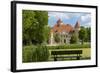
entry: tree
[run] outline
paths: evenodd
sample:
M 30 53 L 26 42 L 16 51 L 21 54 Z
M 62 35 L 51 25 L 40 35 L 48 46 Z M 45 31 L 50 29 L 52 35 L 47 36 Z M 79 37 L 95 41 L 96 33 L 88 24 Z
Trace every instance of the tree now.
M 79 32 L 79 39 L 80 39 L 82 44 L 83 44 L 86 37 L 86 29 L 83 27 L 81 27 L 81 30 Z
M 60 38 L 59 34 L 55 33 L 57 34 L 54 34 L 54 38 L 55 42 L 59 43 L 60 42 Z
M 45 41 L 46 42 L 48 38 L 49 37 L 45 35 L 48 35 L 49 31 L 50 30 L 47 31 L 48 26 L 47 28 L 48 22 L 48 12 L 44 11 L 37 11 L 27 10 L 23 10 L 22 13 L 23 14 L 22 17 L 23 22 L 22 20 L 23 26 L 23 44 L 25 45 L 29 44 L 27 45 L 34 44 L 40 44 L 44 42 Z
M 35 31 L 36 33 L 36 39 L 38 42 L 38 44 L 40 44 L 47 40 L 48 37 L 45 35 L 48 35 L 48 31 L 45 31 L 48 24 L 48 12 L 44 11 L 35 11 L 36 15 L 35 18 L 37 19 L 38 23 L 37 27 L 37 31 Z
M 44 36 L 44 43 L 47 43 L 45 44 L 49 43 L 50 33 L 50 29 L 51 29 L 48 25 L 44 27 L 44 32 L 43 30 L 44 34 L 43 38 Z
M 73 33 L 70 40 L 70 43 L 73 44 L 78 42 L 78 35 L 75 33 Z
M 32 44 L 32 39 L 35 34 L 34 32 L 35 30 L 35 28 L 34 28 L 36 24 L 37 20 L 35 18 L 35 12 L 30 10 L 23 10 L 22 13 L 22 21 L 23 27 L 22 25 L 23 29 L 23 44 L 26 44 L 24 45 L 28 44 Z
M 85 41 L 88 42 L 90 42 L 91 38 L 91 29 L 92 28 L 88 27 L 86 29 L 86 37 Z
M 87 29 L 88 33 L 88 40 L 90 43 L 91 39 L 91 28 L 90 27 Z

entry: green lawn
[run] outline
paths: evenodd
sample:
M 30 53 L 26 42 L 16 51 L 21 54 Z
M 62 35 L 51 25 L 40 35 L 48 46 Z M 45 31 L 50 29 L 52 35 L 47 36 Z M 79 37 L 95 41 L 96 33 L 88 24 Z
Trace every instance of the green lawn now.
M 78 48 L 78 49 L 51 49 L 51 50 L 49 50 L 49 53 L 51 53 L 51 51 L 67 51 L 67 50 L 82 50 L 81 59 L 90 59 L 91 58 L 91 48 Z M 53 61 L 53 58 L 51 58 L 52 57 L 51 54 L 50 54 L 49 59 L 50 61 Z M 69 56 L 69 55 L 64 55 L 64 56 Z M 71 55 L 70 55 L 71 56 Z
M 86 44 L 82 44 L 84 45 L 78 44 L 74 44 L 66 45 L 52 46 L 41 46 L 37 45 L 39 46 L 34 45 L 28 46 L 23 46 L 22 54 L 22 58 L 24 59 L 22 59 L 24 63 L 29 62 L 42 62 L 49 61 L 53 61 L 53 58 L 51 58 L 51 53 L 50 55 L 51 51 L 56 50 L 80 50 L 78 49 L 82 50 L 82 56 L 81 54 L 82 58 L 80 59 L 90 59 L 91 57 L 91 51 L 90 44 L 88 43 Z

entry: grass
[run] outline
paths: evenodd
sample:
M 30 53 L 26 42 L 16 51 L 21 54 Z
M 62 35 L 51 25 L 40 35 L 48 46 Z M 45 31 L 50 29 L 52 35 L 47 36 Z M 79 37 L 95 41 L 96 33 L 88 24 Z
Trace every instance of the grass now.
M 49 53 L 48 49 L 44 46 L 37 46 L 32 45 L 28 46 L 24 46 L 23 48 L 23 52 L 22 50 L 23 54 L 23 62 L 26 62 L 24 63 L 29 62 L 39 62 L 48 61 Z
M 67 51 L 67 50 L 82 50 L 82 54 L 81 54 L 82 57 L 81 57 L 81 59 L 90 59 L 91 58 L 91 48 L 78 48 L 78 49 L 51 49 L 51 50 L 49 50 L 49 53 L 51 53 L 51 51 Z M 53 59 L 51 58 L 52 56 L 50 55 L 49 59 L 50 61 L 53 61 Z M 63 56 L 69 56 L 69 55 L 63 55 Z M 72 56 L 70 55 L 70 56 Z M 74 55 L 73 55 L 74 56 Z M 67 60 L 66 61 L 67 61 Z
M 81 52 L 83 52 L 81 56 L 82 56 L 82 59 L 91 58 L 91 50 L 89 42 L 88 44 L 82 44 L 84 45 L 80 44 L 74 44 L 66 45 L 52 46 L 41 46 L 37 45 L 39 46 L 33 45 L 27 46 L 23 46 L 23 52 L 22 50 L 23 54 L 22 57 L 23 55 L 23 59 L 22 59 L 24 63 L 31 62 L 40 62 L 49 61 L 53 61 L 53 59 L 51 59 L 51 57 L 50 52 L 54 50 L 79 50 L 79 49 L 83 51 Z
M 65 45 L 53 46 L 47 46 L 49 50 L 50 49 L 70 49 L 74 48 L 72 49 L 83 48 L 90 48 L 90 44 L 89 43 L 87 44 L 75 44 Z

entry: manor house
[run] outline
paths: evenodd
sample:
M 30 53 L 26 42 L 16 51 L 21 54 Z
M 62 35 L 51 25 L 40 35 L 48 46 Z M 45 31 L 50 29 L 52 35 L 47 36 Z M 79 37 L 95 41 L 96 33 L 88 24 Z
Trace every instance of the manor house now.
M 76 26 L 71 26 L 71 24 L 64 24 L 61 19 L 58 19 L 57 23 L 51 28 L 51 30 L 50 34 L 51 34 L 49 43 L 52 45 L 53 44 L 69 44 L 70 42 L 70 38 L 71 40 L 72 33 L 75 33 L 73 32 L 77 33 L 77 36 L 80 29 L 80 24 L 78 20 L 75 25 Z M 56 37 L 54 37 L 57 33 L 57 38 L 59 35 L 59 42 L 56 42 L 55 39 Z

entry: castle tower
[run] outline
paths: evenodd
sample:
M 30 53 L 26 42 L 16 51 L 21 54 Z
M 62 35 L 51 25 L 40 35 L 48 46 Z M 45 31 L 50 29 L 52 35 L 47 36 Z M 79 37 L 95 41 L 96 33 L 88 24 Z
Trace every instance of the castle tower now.
M 80 29 L 80 24 L 78 20 L 75 25 L 75 31 L 79 31 Z
M 62 19 L 58 19 L 57 23 L 58 25 L 62 25 L 64 23 L 60 20 Z
M 79 35 L 80 25 L 79 21 L 77 21 L 74 28 L 75 29 L 75 33 L 77 37 L 77 43 L 79 43 Z

